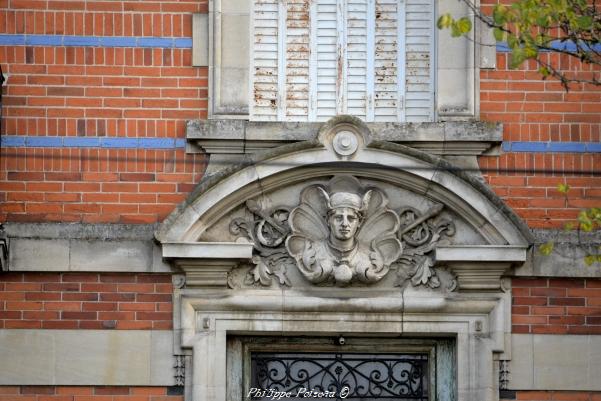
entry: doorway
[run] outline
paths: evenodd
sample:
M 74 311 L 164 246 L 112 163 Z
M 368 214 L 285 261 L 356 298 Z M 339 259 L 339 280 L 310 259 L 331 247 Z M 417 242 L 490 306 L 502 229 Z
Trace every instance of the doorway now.
M 293 400 L 339 400 L 368 401 L 385 400 L 410 401 L 456 401 L 455 371 L 456 361 L 454 339 L 426 339 L 354 337 L 338 336 L 324 337 L 241 336 L 232 335 L 227 337 L 227 400 L 252 401 Z

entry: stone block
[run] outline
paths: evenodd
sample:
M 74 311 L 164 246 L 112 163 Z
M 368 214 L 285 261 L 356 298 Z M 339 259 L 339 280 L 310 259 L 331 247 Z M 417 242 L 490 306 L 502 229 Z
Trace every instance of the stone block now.
M 509 383 L 508 388 L 517 390 L 534 388 L 533 365 L 533 336 L 529 334 L 515 334 L 511 336 L 512 358 L 509 364 L 510 370 Z
M 96 330 L 0 330 L 0 385 L 79 385 L 112 386 L 118 385 L 161 386 L 173 385 L 173 368 L 172 335 L 171 331 L 150 331 L 142 330 L 120 331 Z
M 588 388 L 589 348 L 588 336 L 554 335 L 533 335 L 534 387 L 538 389 L 555 390 L 591 390 Z
M 473 112 L 474 90 L 472 80 L 473 76 L 473 72 L 465 68 L 438 68 L 438 111 L 440 115 L 467 115 Z
M 149 271 L 152 264 L 152 245 L 150 241 L 97 241 L 74 240 L 71 243 L 71 251 L 70 270 L 77 271 Z
M 163 331 L 153 330 L 151 333 L 150 366 L 150 382 L 158 386 L 171 386 L 175 384 L 174 379 L 174 371 L 173 367 L 174 363 L 173 348 L 173 331 Z
M 171 273 L 173 270 L 170 265 L 166 263 L 162 257 L 162 250 L 160 246 L 154 243 L 152 245 L 152 264 L 151 271 L 154 272 L 167 273 Z
M 9 266 L 10 270 L 19 271 L 28 271 L 32 270 L 39 271 L 62 271 L 69 270 L 69 261 L 70 245 L 68 240 L 52 239 L 11 238 L 9 254 Z
M 223 14 L 221 18 L 221 43 L 222 43 L 220 63 L 222 67 L 235 68 L 247 68 L 249 61 L 249 38 L 250 34 L 249 25 L 249 15 L 237 15 Z M 237 86 L 242 82 L 229 82 Z
M 199 66 L 208 66 L 209 62 L 209 23 L 208 14 L 193 14 L 192 26 L 193 30 L 192 38 L 193 42 L 192 51 L 192 66 L 198 67 Z
M 104 383 L 112 385 L 146 385 L 150 383 L 150 331 L 98 331 L 94 330 L 85 332 L 65 331 L 57 334 L 55 338 L 56 355 L 55 366 L 55 383 L 62 385 L 94 385 L 100 383 Z
M 248 0 L 222 0 L 220 3 L 220 9 L 222 13 L 237 14 L 241 13 L 248 14 L 251 8 L 252 2 Z
M 480 38 L 479 66 L 479 68 L 486 69 L 492 69 L 496 68 L 496 41 L 493 35 L 493 30 L 484 23 L 478 23 Z
M 588 388 L 594 391 L 601 391 L 601 335 L 588 335 L 588 346 L 587 355 L 588 359 L 587 376 Z M 577 358 L 576 354 L 573 358 Z
M 248 66 L 242 68 L 226 67 L 222 67 L 214 73 L 216 77 L 215 82 L 218 82 L 218 86 L 215 87 L 219 97 L 219 101 L 216 106 L 220 114 L 226 113 L 231 114 L 243 114 L 248 112 Z
M 17 385 L 54 384 L 54 366 L 55 360 L 54 337 L 53 331 L 13 330 L 0 330 L 0 375 L 0 385 Z

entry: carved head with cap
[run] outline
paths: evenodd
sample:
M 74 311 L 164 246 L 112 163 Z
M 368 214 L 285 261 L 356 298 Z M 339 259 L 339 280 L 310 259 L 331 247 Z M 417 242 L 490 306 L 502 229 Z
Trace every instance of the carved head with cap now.
M 329 243 L 336 249 L 343 251 L 347 251 L 351 249 L 355 246 L 355 236 L 360 227 L 364 217 L 364 213 L 367 208 L 371 192 L 370 190 L 362 196 L 351 192 L 334 192 L 329 194 L 324 191 L 323 193 L 327 203 L 327 221 L 330 231 Z

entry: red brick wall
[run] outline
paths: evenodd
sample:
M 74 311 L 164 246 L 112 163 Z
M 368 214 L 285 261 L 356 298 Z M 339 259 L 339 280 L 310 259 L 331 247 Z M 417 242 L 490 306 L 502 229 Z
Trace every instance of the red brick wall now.
M 168 395 L 182 388 L 149 387 L 129 387 L 123 386 L 113 387 L 101 386 L 91 387 L 69 386 L 0 386 L 0 401 L 183 401 L 183 395 Z
M 191 49 L 15 46 L 0 46 L 0 62 L 9 77 L 3 101 L 4 133 L 8 135 L 61 136 L 98 136 L 132 138 L 184 138 L 185 119 L 207 118 L 207 68 L 191 67 Z M 204 171 L 204 157 L 185 154 L 184 150 L 3 148 L 0 163 L 0 221 L 41 221 L 150 223 L 161 221 L 190 191 Z M 481 115 L 483 120 L 503 122 L 504 139 L 510 141 L 601 141 L 601 88 L 575 84 L 567 94 L 556 81 L 541 81 L 532 64 L 524 70 L 508 70 L 508 53 L 497 53 L 497 70 L 481 72 Z M 208 11 L 207 1 L 76 1 L 2 0 L 0 4 L 0 34 L 30 34 L 191 38 L 191 13 Z M 481 158 L 481 167 L 488 169 L 553 169 L 555 174 L 525 173 L 488 173 L 487 178 L 495 190 L 531 227 L 558 227 L 575 216 L 579 208 L 600 204 L 601 178 L 571 174 L 576 170 L 591 170 L 601 164 L 601 154 L 510 153 L 502 156 Z M 554 190 L 565 172 L 573 188 L 568 201 Z M 564 70 L 576 71 L 581 67 L 571 60 L 552 55 Z
M 512 333 L 553 334 L 601 334 L 601 279 L 512 278 Z
M 481 120 L 503 123 L 503 141 L 538 142 L 601 142 L 601 88 L 585 84 L 570 85 L 570 91 L 566 92 L 556 80 L 542 81 L 533 62 L 526 63 L 523 68 L 511 71 L 508 67 L 509 53 L 497 53 L 497 69 L 489 71 L 481 71 L 480 94 Z M 480 166 L 490 171 L 485 175 L 494 190 L 532 227 L 539 228 L 562 227 L 564 223 L 573 220 L 581 208 L 598 207 L 601 203 L 601 177 L 598 170 L 601 165 L 601 153 L 544 153 L 510 152 L 497 157 L 480 157 Z M 570 73 L 578 72 L 579 77 L 584 79 L 591 74 L 590 69 L 564 56 L 560 57 L 556 54 L 546 54 L 547 59 Z M 572 188 L 567 198 L 556 190 L 559 183 L 568 183 Z M 507 169 L 514 170 L 503 174 L 495 171 Z
M 541 401 L 601 401 L 601 392 L 573 391 L 518 391 L 515 398 L 501 398 L 501 401 L 518 400 Z
M 5 273 L 0 276 L 0 328 L 13 329 L 172 329 L 172 292 L 171 275 L 162 274 L 52 273 Z
M 482 70 L 480 74 L 480 100 L 481 116 L 484 120 L 504 122 L 505 132 L 504 139 L 514 141 L 574 141 L 597 142 L 601 140 L 601 88 L 588 84 L 571 84 L 567 93 L 559 82 L 551 78 L 543 81 L 534 62 L 528 62 L 518 69 L 513 70 L 508 67 L 510 54 L 498 52 L 496 70 Z M 576 60 L 557 54 L 542 54 L 543 59 L 556 65 L 567 74 L 583 79 L 591 78 L 593 73 L 589 66 L 584 67 Z
M 184 150 L 104 149 L 67 149 L 9 148 L 3 150 L 3 156 L 0 161 L 0 221 L 29 222 L 137 223 L 154 223 L 162 220 L 183 200 L 199 181 L 205 166 L 202 156 L 185 155 Z
M 207 68 L 191 67 L 191 48 L 175 48 L 0 46 L 0 64 L 9 78 L 3 89 L 3 131 L 4 135 L 146 138 L 184 138 L 186 119 L 207 118 Z M 204 171 L 204 156 L 186 155 L 183 148 L 168 150 L 140 149 L 56 149 L 38 148 L 3 148 L 0 160 L 0 221 L 39 221 L 153 223 L 161 220 L 189 193 Z M 0 5 L 0 34 L 25 34 L 191 38 L 192 12 L 207 12 L 207 1 L 75 1 L 1 0 Z

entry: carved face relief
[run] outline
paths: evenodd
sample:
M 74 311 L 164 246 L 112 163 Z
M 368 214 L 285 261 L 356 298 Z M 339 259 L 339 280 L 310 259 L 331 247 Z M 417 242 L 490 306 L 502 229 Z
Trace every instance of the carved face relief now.
M 343 286 L 356 282 L 368 284 L 380 281 L 392 269 L 396 269 L 398 286 L 409 280 L 414 285 L 425 285 L 436 287 L 440 284 L 433 268 L 434 261 L 431 253 L 444 236 L 454 235 L 454 223 L 437 217 L 444 207 L 440 203 L 423 212 L 408 206 L 396 211 L 388 208 L 388 198 L 384 191 L 375 187 L 364 188 L 358 179 L 349 175 L 336 175 L 326 185 L 316 184 L 307 186 L 301 193 L 299 205 L 291 209 L 282 206 L 272 207 L 261 201 L 248 200 L 246 204 L 247 210 L 252 213 L 253 219 L 236 219 L 230 223 L 230 231 L 235 234 L 244 233 L 255 245 L 255 254 L 252 259 L 255 266 L 250 272 L 248 284 L 259 283 L 265 286 L 270 286 L 274 277 L 283 285 L 291 285 L 285 272 L 295 268 L 309 281 L 315 284 L 332 284 Z
M 332 243 L 335 243 L 339 241 L 347 241 L 353 239 L 359 227 L 360 221 L 360 214 L 355 210 L 348 207 L 343 207 L 334 209 L 328 213 L 328 224 L 330 228 L 331 235 L 330 236 Z M 334 240 L 332 240 L 333 236 Z

